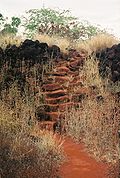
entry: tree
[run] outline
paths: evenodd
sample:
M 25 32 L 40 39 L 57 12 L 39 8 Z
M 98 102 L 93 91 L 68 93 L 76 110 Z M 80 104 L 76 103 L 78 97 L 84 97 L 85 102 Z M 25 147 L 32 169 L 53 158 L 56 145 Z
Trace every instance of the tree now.
M 88 38 L 96 34 L 101 31 L 98 27 L 93 26 L 89 23 L 87 21 L 81 22 L 80 23 L 77 17 L 72 16 L 69 10 L 62 10 L 64 11 L 50 9 L 48 8 L 43 8 L 39 9 L 32 9 L 26 12 L 26 16 L 23 17 L 24 21 L 24 22 L 23 26 L 25 27 L 25 31 L 27 35 L 27 36 L 31 37 L 36 33 L 38 32 L 42 34 L 47 34 L 51 36 L 52 35 L 57 35 L 63 37 L 67 37 L 71 39 L 79 39 Z
M 28 11 L 27 11 L 25 15 L 19 18 L 20 17 L 14 17 L 10 18 L 4 17 L 1 13 L 0 16 L 0 34 L 11 34 L 16 35 L 19 29 L 22 29 L 19 27 L 24 27 L 24 29 L 23 34 L 24 34 L 28 37 L 32 38 L 36 33 L 45 34 L 50 35 L 48 36 L 57 35 L 61 37 L 66 37 L 73 40 L 86 39 L 90 38 L 91 36 L 95 35 L 100 32 L 103 32 L 96 26 L 91 25 L 88 21 L 86 21 L 80 22 L 79 19 L 71 15 L 71 12 L 68 10 L 56 10 L 48 8 L 42 8 L 40 9 L 32 9 Z
M 12 34 L 16 35 L 16 34 L 18 31 L 18 29 L 21 23 L 21 19 L 17 17 L 12 17 L 10 21 L 11 22 L 7 22 L 9 21 L 8 17 L 5 18 L 5 16 L 4 18 L 2 14 L 0 14 L 0 33 L 3 34 Z

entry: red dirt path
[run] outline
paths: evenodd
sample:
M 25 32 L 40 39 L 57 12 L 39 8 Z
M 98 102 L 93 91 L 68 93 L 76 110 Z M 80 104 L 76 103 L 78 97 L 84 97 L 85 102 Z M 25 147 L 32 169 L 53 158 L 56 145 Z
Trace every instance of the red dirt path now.
M 65 153 L 67 157 L 67 161 L 62 165 L 59 172 L 60 178 L 107 178 L 108 168 L 108 167 L 105 163 L 97 162 L 94 158 L 90 157 L 90 156 L 85 150 L 83 145 L 81 144 L 76 144 L 72 139 L 68 138 L 66 138 L 64 143 L 63 145 Z

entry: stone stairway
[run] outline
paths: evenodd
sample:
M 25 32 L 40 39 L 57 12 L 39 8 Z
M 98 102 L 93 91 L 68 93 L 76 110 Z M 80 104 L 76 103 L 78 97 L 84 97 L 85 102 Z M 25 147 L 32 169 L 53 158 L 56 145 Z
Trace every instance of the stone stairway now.
M 63 122 L 65 118 L 65 111 L 70 109 L 71 107 L 75 106 L 75 107 L 79 106 L 80 102 L 84 99 L 86 95 L 88 95 L 90 91 L 89 89 L 84 87 L 83 84 L 83 78 L 80 74 L 80 70 L 82 70 L 82 66 L 84 65 L 85 58 L 85 54 L 83 53 L 79 53 L 77 52 L 76 56 L 75 53 L 71 54 L 70 53 L 70 57 L 69 61 L 61 59 L 55 63 L 55 66 L 52 72 L 46 73 L 45 80 L 45 82 L 43 82 L 42 89 L 42 93 L 44 97 L 45 102 L 44 105 L 44 111 L 39 108 L 38 115 L 40 115 L 40 120 L 39 124 L 46 125 L 48 125 L 45 127 L 53 129 L 54 125 L 57 125 Z

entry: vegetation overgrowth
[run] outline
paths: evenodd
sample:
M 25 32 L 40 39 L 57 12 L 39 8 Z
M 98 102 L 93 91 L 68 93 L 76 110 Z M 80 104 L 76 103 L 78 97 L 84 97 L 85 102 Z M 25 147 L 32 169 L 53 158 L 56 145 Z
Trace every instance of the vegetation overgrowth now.
M 59 62 L 59 57 L 69 61 L 69 49 L 75 49 L 81 51 L 86 55 L 85 63 L 82 69 L 79 70 L 79 75 L 84 77 L 83 85 L 91 89 L 92 93 L 88 96 L 80 103 L 78 108 L 73 107 L 69 113 L 66 109 L 64 126 L 65 128 L 65 134 L 69 135 L 77 141 L 85 143 L 87 149 L 98 160 L 108 162 L 113 165 L 119 164 L 120 156 L 119 138 L 118 135 L 120 128 L 119 97 L 120 92 L 119 61 L 119 41 L 112 35 L 105 33 L 101 34 L 101 30 L 88 24 L 79 23 L 75 17 L 72 17 L 69 11 L 65 11 L 61 12 L 49 9 L 35 10 L 27 11 L 28 16 L 23 18 L 25 31 L 29 37 L 33 37 L 34 41 L 21 39 L 23 37 L 16 36 L 22 20 L 16 16 L 12 18 L 11 25 L 1 14 L 0 19 L 1 30 L 0 49 L 0 134 L 0 140 L 1 144 L 0 151 L 0 176 L 4 178 L 35 177 L 49 177 L 51 178 L 57 176 L 57 169 L 62 163 L 64 158 L 61 141 L 57 143 L 54 135 L 50 132 L 40 130 L 36 120 L 36 108 L 45 104 L 44 97 L 42 94 L 41 83 L 46 81 L 45 74 L 52 72 L 56 61 Z M 103 70 L 103 64 L 99 62 L 106 60 L 107 57 L 111 58 L 111 54 L 113 55 L 110 64 L 107 62 L 107 68 L 104 69 L 108 74 L 104 76 L 100 74 L 100 63 Z M 119 170 L 113 170 L 115 177 L 116 178 Z M 112 53 L 110 53 L 113 44 Z M 116 51 L 118 52 L 115 57 Z
M 0 103 L 0 144 L 1 142 L 0 149 L 0 176 L 3 178 L 15 178 L 19 177 L 23 178 L 23 177 L 27 178 L 40 177 L 46 178 L 47 177 L 56 177 L 58 169 L 64 159 L 63 151 L 61 145 L 63 140 L 57 140 L 55 135 L 52 134 L 52 132 L 47 132 L 40 130 L 39 126 L 35 120 L 35 109 L 34 102 L 30 101 L 30 99 L 27 94 L 27 96 L 23 98 L 21 97 L 19 89 L 14 82 L 8 92 L 4 91 L 1 96 L 2 96 Z M 35 100 L 32 97 L 31 100 Z

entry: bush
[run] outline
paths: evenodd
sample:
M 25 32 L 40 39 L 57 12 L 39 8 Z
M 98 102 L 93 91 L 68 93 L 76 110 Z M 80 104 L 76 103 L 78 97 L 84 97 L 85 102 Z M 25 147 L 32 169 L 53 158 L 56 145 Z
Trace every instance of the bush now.
M 15 17 L 13 16 L 9 21 L 7 16 L 6 19 L 1 13 L 0 15 L 0 34 L 2 35 L 11 34 L 16 35 L 18 31 L 18 27 L 19 27 L 21 23 L 21 19 L 19 17 Z
M 62 37 L 68 37 L 68 38 L 73 40 L 91 38 L 89 37 L 93 36 L 102 30 L 99 28 L 90 24 L 90 23 L 86 21 L 82 22 L 79 22 L 78 18 L 72 16 L 69 10 L 65 10 L 61 11 L 62 10 L 57 10 L 46 8 L 42 8 L 40 9 L 32 9 L 27 12 L 26 16 L 23 17 L 24 21 L 23 27 L 24 25 L 25 29 L 25 33 L 30 37 L 31 37 L 38 32 L 41 34 L 47 34 L 50 36 L 56 35 Z

